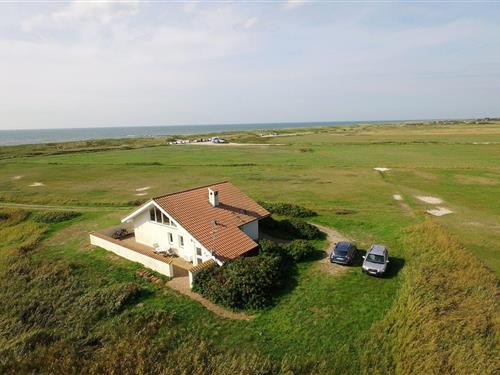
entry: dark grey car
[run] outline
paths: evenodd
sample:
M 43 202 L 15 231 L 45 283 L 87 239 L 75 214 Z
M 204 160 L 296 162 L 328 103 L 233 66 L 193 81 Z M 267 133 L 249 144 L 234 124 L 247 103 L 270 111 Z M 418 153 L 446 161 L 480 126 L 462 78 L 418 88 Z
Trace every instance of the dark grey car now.
M 364 257 L 363 256 L 364 260 L 362 266 L 362 271 L 370 275 L 379 276 L 383 275 L 386 273 L 389 261 L 389 258 L 387 248 L 383 245 L 372 245 Z
M 353 261 L 356 255 L 357 247 L 352 243 L 343 241 L 337 243 L 332 251 L 330 255 L 330 262 L 335 263 L 350 265 Z

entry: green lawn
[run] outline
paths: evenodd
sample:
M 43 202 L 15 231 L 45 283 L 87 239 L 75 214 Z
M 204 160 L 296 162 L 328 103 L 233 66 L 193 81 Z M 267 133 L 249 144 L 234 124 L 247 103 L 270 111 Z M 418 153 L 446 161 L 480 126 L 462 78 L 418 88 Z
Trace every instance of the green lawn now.
M 500 271 L 500 124 L 492 125 L 352 127 L 315 129 L 315 133 L 264 140 L 284 145 L 230 147 L 156 145 L 145 148 L 19 157 L 23 148 L 4 149 L 2 154 L 11 157 L 0 160 L 0 203 L 44 204 L 62 206 L 82 206 L 83 215 L 68 222 L 48 227 L 40 245 L 24 257 L 41 269 L 57 264 L 65 270 L 51 285 L 40 275 L 33 276 L 32 281 L 18 280 L 9 269 L 9 259 L 17 257 L 10 249 L 25 240 L 25 232 L 35 233 L 30 219 L 3 229 L 6 239 L 0 247 L 0 274 L 12 281 L 5 297 L 12 298 L 13 289 L 21 289 L 40 299 L 40 306 L 60 306 L 60 317 L 47 326 L 20 324 L 15 314 L 33 308 L 27 296 L 0 310 L 0 331 L 19 330 L 21 337 L 0 339 L 0 351 L 7 359 L 0 363 L 4 370 L 44 368 L 43 362 L 65 352 L 68 363 L 54 365 L 53 371 L 66 370 L 77 363 L 96 372 L 109 370 L 108 364 L 139 366 L 130 353 L 140 357 L 139 346 L 132 345 L 127 354 L 125 342 L 139 333 L 157 313 L 166 314 L 168 322 L 145 333 L 149 345 L 157 345 L 162 351 L 150 350 L 143 361 L 149 366 L 163 356 L 177 361 L 178 368 L 160 362 L 157 371 L 189 372 L 194 363 L 211 372 L 249 373 L 258 371 L 333 372 L 359 373 L 366 369 L 366 343 L 377 326 L 388 326 L 387 320 L 402 303 L 400 293 L 407 288 L 406 271 L 417 269 L 415 250 L 408 251 L 409 228 L 426 220 L 425 210 L 431 206 L 416 199 L 416 194 L 440 197 L 453 214 L 432 220 L 454 236 L 462 246 L 485 266 L 484 272 L 495 279 Z M 357 266 L 337 275 L 325 274 L 312 262 L 299 264 L 296 284 L 270 308 L 256 313 L 256 318 L 248 322 L 226 320 L 213 315 L 200 305 L 165 288 L 152 285 L 134 275 L 139 266 L 88 245 L 87 231 L 117 223 L 127 209 L 150 196 L 227 179 L 257 200 L 292 202 L 311 208 L 320 214 L 313 221 L 336 229 L 358 242 L 358 247 L 365 249 L 372 243 L 384 243 L 389 246 L 393 269 L 389 277 L 381 279 L 366 277 Z M 111 293 L 128 282 L 138 284 L 142 291 L 139 297 L 118 312 L 79 316 L 73 311 L 83 296 L 100 291 Z M 37 288 L 59 288 L 72 285 L 64 295 L 66 300 L 45 298 Z M 40 349 L 32 337 L 37 335 L 54 334 L 47 349 Z M 89 327 L 87 336 L 75 337 L 68 322 Z M 187 344 L 198 347 L 200 356 L 186 363 Z M 26 346 L 36 349 L 32 357 L 15 357 Z M 395 372 L 395 363 L 387 362 L 379 367 L 380 372 Z M 233 134 L 234 139 L 258 141 L 255 136 Z M 147 196 L 137 196 L 136 188 L 151 186 Z M 86 345 L 92 336 L 102 344 L 96 348 Z M 390 167 L 390 172 L 378 173 L 373 167 Z M 106 366 L 99 358 L 106 353 L 111 358 Z M 393 199 L 393 194 L 403 195 L 402 203 Z M 45 186 L 29 187 L 32 182 L 42 182 Z M 391 337 L 393 328 L 388 327 L 387 337 Z

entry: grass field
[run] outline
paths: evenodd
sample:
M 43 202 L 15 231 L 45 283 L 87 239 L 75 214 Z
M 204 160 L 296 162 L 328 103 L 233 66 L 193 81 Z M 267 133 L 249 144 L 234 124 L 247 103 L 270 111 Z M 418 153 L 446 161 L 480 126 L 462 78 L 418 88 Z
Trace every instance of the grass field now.
M 237 142 L 266 143 L 270 145 L 220 146 L 167 146 L 164 139 L 126 141 L 126 146 L 117 141 L 70 145 L 6 147 L 0 151 L 0 205 L 19 216 L 19 220 L 1 220 L 0 271 L 2 307 L 0 311 L 0 371 L 35 370 L 66 372 L 82 368 L 91 373 L 120 368 L 126 372 L 209 373 L 348 373 L 369 372 L 390 373 L 495 372 L 495 348 L 498 344 L 498 277 L 500 261 L 500 123 L 487 124 L 442 124 L 321 128 L 282 137 L 260 139 L 253 133 L 232 133 L 227 136 Z M 202 306 L 163 287 L 152 285 L 134 275 L 139 266 L 88 245 L 88 231 L 114 224 L 135 204 L 157 194 L 228 179 L 256 200 L 294 202 L 319 212 L 313 221 L 336 229 L 356 241 L 363 250 L 374 242 L 387 244 L 392 258 L 390 276 L 382 279 L 365 277 L 357 266 L 337 275 L 324 274 L 313 261 L 299 265 L 297 281 L 272 307 L 260 312 L 249 322 L 224 320 L 205 310 Z M 83 215 L 61 224 L 43 225 L 20 213 L 20 207 L 29 211 L 47 206 L 77 208 Z M 455 213 L 437 218 L 424 213 L 434 206 L 418 200 L 416 196 L 438 196 Z M 382 349 L 388 354 L 377 362 L 371 354 Z M 136 189 L 150 186 L 146 196 L 138 196 Z M 105 300 L 121 301 L 117 308 L 106 305 Z M 387 172 L 375 172 L 374 167 L 392 168 Z M 403 201 L 395 201 L 393 194 L 402 195 Z M 28 241 L 29 252 L 19 250 Z M 28 186 L 39 181 L 43 186 Z

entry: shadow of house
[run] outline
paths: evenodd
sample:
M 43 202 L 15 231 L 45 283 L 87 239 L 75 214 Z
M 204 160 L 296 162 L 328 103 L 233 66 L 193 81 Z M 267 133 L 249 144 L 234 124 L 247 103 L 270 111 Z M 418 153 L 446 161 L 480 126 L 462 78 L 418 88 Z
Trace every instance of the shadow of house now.
M 255 219 L 262 218 L 262 215 L 260 215 L 256 212 L 251 210 L 246 209 L 242 209 L 242 208 L 226 204 L 221 202 L 218 206 L 219 207 L 224 209 L 230 211 L 235 214 L 238 215 L 240 214 L 249 216 L 255 218 Z

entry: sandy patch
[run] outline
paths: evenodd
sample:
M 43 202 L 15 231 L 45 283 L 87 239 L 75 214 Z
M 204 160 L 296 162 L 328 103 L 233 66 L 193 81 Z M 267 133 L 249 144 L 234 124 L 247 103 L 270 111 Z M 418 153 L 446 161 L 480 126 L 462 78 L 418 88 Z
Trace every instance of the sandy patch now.
M 447 208 L 443 207 L 437 207 L 434 209 L 428 209 L 427 212 L 428 213 L 434 216 L 442 216 L 447 215 L 453 213 L 453 211 Z
M 137 188 L 134 190 L 139 192 L 148 190 L 152 187 L 149 186 L 147 186 L 145 187 Z
M 380 172 L 385 172 L 390 170 L 390 168 L 382 167 L 376 167 L 374 168 L 373 169 Z
M 12 179 L 14 180 L 18 180 L 22 178 L 23 177 L 25 176 L 19 175 L 15 176 L 13 176 Z
M 419 200 L 429 204 L 440 204 L 444 201 L 441 199 L 436 197 L 428 196 L 414 196 Z
M 477 185 L 491 185 L 489 186 L 498 185 L 500 181 L 492 178 L 485 177 L 479 176 L 457 175 L 455 175 L 455 179 L 459 182 L 464 184 Z
M 427 171 L 417 170 L 412 171 L 412 172 L 415 176 L 428 180 L 437 180 L 438 176 L 434 174 Z
M 33 187 L 39 187 L 44 186 L 46 185 L 40 182 L 35 182 L 33 183 L 28 186 Z
M 327 235 L 328 244 L 324 254 L 324 257 L 316 263 L 317 268 L 322 272 L 330 274 L 337 274 L 342 273 L 347 271 L 351 267 L 329 262 L 329 256 L 330 252 L 334 245 L 338 242 L 347 240 L 343 235 L 331 228 L 316 224 L 312 224 L 315 226 Z
M 398 194 L 394 194 L 393 197 L 393 199 L 397 201 L 401 201 L 403 200 L 402 196 Z
M 144 192 L 142 193 L 138 193 L 134 195 L 138 196 L 144 196 L 148 194 Z

